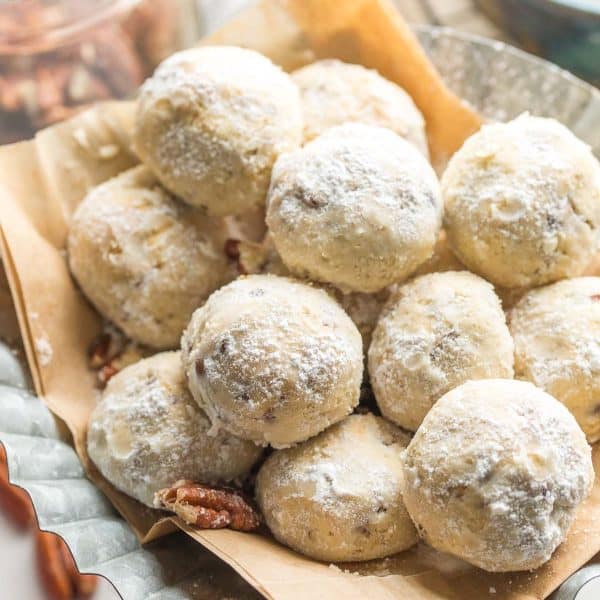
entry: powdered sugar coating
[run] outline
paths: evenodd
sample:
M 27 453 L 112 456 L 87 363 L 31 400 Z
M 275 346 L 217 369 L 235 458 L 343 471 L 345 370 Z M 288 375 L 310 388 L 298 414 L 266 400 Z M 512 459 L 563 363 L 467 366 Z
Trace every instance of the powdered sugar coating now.
M 211 423 L 195 402 L 188 391 L 179 352 L 164 352 L 138 362 L 122 370 L 110 380 L 99 403 L 90 416 L 87 438 L 88 454 L 102 474 L 121 491 L 152 507 L 155 492 L 181 479 L 188 479 L 208 484 L 231 481 L 248 473 L 261 454 L 261 450 L 253 444 L 222 432 L 215 436 L 208 435 Z
M 583 277 L 559 282 L 527 293 L 510 313 L 510 327 L 515 343 L 515 368 L 517 377 L 528 380 L 563 402 L 575 417 L 591 443 L 600 440 L 600 277 Z
M 329 130 L 300 150 L 282 155 L 275 164 L 267 204 L 267 223 L 274 243 L 285 264 L 294 273 L 320 281 L 332 283 L 344 291 L 375 292 L 408 276 L 431 256 L 440 229 L 442 206 L 437 178 L 428 162 L 413 146 L 389 130 L 360 124 L 346 124 Z
M 370 379 L 378 405 L 385 417 L 404 428 L 415 431 L 436 401 L 447 392 L 468 380 L 492 378 L 513 378 L 513 344 L 499 300 L 490 284 L 473 273 L 449 271 L 421 276 L 403 285 L 393 294 L 379 319 L 368 354 Z
M 278 451 L 269 457 L 258 473 L 256 492 L 257 500 L 269 527 L 279 541 L 312 558 L 327 561 L 352 561 L 378 558 L 402 551 L 416 543 L 418 536 L 402 501 L 402 454 L 409 440 L 409 436 L 383 419 L 370 414 L 350 416 L 319 435 L 291 449 Z
M 481 568 L 495 572 L 534 569 L 546 562 L 566 536 L 577 508 L 590 492 L 594 477 L 590 448 L 581 429 L 564 405 L 528 382 L 496 379 L 468 382 L 454 389 L 439 400 L 428 414 L 407 448 L 404 458 L 404 502 L 424 540 L 440 551 L 451 553 Z
M 369 347 L 372 333 L 380 313 L 390 294 L 392 286 L 372 294 L 357 292 L 344 293 L 334 286 L 329 284 L 316 284 L 312 283 L 322 288 L 336 300 L 352 320 L 361 334 L 365 353 Z M 267 234 L 260 244 L 242 242 L 239 246 L 241 255 L 239 260 L 247 274 L 270 274 L 284 276 L 291 276 L 290 272 L 282 261 L 272 242 L 271 236 Z
M 368 69 L 361 65 L 345 63 L 335 59 L 328 59 L 315 62 L 293 72 L 292 77 L 300 92 L 304 122 L 304 140 L 309 141 L 320 135 L 329 128 L 349 122 L 356 122 L 389 128 L 415 146 L 427 157 L 428 152 L 424 118 L 410 97 L 401 87 L 379 75 L 377 71 Z
M 588 147 L 557 121 L 524 114 L 509 123 L 486 125 L 469 139 L 450 161 L 442 179 L 442 188 L 445 204 L 445 224 L 451 246 L 459 258 L 469 269 L 482 275 L 497 285 L 514 288 L 538 285 L 581 274 L 597 251 L 600 240 L 600 165 Z
M 215 292 L 203 307 L 195 312 L 182 338 L 182 356 L 192 394 L 208 415 L 215 429 L 223 428 L 241 438 L 276 447 L 284 447 L 304 440 L 346 416 L 358 402 L 362 371 L 362 346 L 360 334 L 353 323 L 336 302 L 323 291 L 287 278 L 265 275 L 254 275 L 239 279 Z
M 177 347 L 181 334 L 192 313 L 213 291 L 233 278 L 234 274 L 225 254 L 224 245 L 227 238 L 227 227 L 222 219 L 208 217 L 180 202 L 163 188 L 148 168 L 139 166 L 125 172 L 91 190 L 75 211 L 70 227 L 68 239 L 69 264 L 71 271 L 86 295 L 101 313 L 116 324 L 132 339 L 155 348 L 166 349 Z
M 263 55 L 248 49 L 222 46 L 214 47 L 206 46 L 176 53 L 162 63 L 140 91 L 134 136 L 136 152 L 156 174 L 165 186 L 194 206 L 203 207 L 212 215 L 239 214 L 264 205 L 272 166 L 279 154 L 293 149 L 301 143 L 302 121 L 299 94 L 290 77 Z

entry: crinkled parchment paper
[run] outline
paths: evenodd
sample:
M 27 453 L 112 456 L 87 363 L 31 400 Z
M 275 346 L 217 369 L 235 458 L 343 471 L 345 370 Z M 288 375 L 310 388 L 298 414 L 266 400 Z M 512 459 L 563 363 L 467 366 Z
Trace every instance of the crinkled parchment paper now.
M 226 530 L 196 532 L 171 519 L 159 519 L 157 514 L 116 491 L 93 467 L 85 452 L 86 420 L 98 397 L 86 361 L 86 350 L 101 328 L 101 319 L 82 296 L 70 276 L 65 259 L 65 240 L 70 214 L 89 188 L 136 163 L 129 144 L 133 105 L 129 103 L 108 103 L 37 135 L 33 141 L 0 148 L 0 244 L 36 391 L 71 431 L 76 449 L 90 478 L 104 492 L 143 542 L 156 538 L 179 527 L 232 566 L 267 598 L 288 599 L 297 598 L 442 599 L 457 600 L 487 598 L 540 599 L 548 595 L 560 582 L 600 550 L 600 481 L 581 510 L 569 537 L 549 563 L 534 573 L 489 574 L 421 546 L 394 557 L 361 565 L 331 566 L 311 561 L 277 544 L 269 537 Z M 432 156 L 443 162 L 479 124 L 479 118 L 444 87 L 407 29 L 387 0 L 264 0 L 212 37 L 208 42 L 237 44 L 256 48 L 288 69 L 327 56 L 365 64 L 407 88 L 426 117 Z M 600 450 L 594 452 L 595 467 L 600 468 Z

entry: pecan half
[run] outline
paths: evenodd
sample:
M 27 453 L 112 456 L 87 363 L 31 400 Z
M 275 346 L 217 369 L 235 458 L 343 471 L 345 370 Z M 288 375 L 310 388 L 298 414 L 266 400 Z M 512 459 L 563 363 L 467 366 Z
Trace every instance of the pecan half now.
M 212 487 L 185 480 L 179 480 L 172 487 L 163 489 L 156 493 L 154 503 L 156 507 L 168 510 L 174 513 L 188 524 L 203 529 L 216 529 L 228 527 L 235 530 L 246 531 L 252 531 L 260 526 L 260 518 L 256 510 L 246 501 L 241 492 L 230 488 L 220 487 Z

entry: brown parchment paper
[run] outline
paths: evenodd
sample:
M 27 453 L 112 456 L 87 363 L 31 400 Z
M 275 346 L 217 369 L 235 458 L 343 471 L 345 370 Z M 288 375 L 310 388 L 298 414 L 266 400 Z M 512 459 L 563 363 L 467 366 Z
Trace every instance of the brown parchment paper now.
M 85 451 L 86 420 L 98 397 L 86 361 L 87 348 L 101 328 L 101 319 L 75 287 L 66 264 L 64 248 L 69 219 L 74 208 L 92 186 L 136 164 L 129 146 L 133 109 L 132 103 L 105 103 L 65 123 L 40 132 L 34 140 L 0 148 L 0 246 L 36 391 L 70 430 L 77 451 L 89 475 L 106 494 L 143 542 L 164 535 L 178 526 L 233 567 L 266 597 L 276 599 L 312 598 L 427 599 L 541 599 L 548 595 L 560 582 L 600 550 L 600 481 L 582 508 L 568 538 L 550 562 L 536 572 L 492 575 L 433 551 L 422 544 L 393 558 L 364 564 L 333 567 L 311 561 L 277 544 L 266 534 L 244 534 L 227 530 L 196 532 L 174 519 L 165 519 L 114 489 L 92 466 Z M 386 0 L 264 0 L 208 40 L 212 43 L 231 43 L 256 48 L 289 69 L 326 55 L 373 67 L 408 90 L 426 117 L 432 156 L 444 161 L 479 124 L 479 117 L 446 90 L 400 17 Z M 594 448 L 594 465 L 600 469 L 600 448 Z

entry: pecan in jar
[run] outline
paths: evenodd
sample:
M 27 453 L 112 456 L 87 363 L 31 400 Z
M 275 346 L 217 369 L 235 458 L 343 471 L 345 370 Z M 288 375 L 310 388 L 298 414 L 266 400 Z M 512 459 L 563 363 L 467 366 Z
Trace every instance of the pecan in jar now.
M 160 60 L 178 49 L 180 42 L 179 28 L 182 24 L 179 2 L 159 0 L 58 0 L 50 4 L 41 0 L 22 2 L 0 3 L 0 143 L 7 143 L 30 137 L 39 129 L 68 118 L 99 101 L 131 97 Z M 185 23 L 190 23 L 192 15 L 186 15 Z

